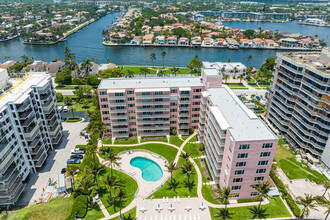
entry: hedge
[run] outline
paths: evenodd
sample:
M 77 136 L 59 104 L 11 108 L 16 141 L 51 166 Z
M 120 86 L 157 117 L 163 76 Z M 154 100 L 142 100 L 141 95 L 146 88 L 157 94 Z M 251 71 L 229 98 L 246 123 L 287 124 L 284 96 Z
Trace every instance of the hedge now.
M 73 117 L 75 118 L 71 117 L 68 117 L 66 120 L 66 122 L 78 122 L 82 120 L 82 118 L 78 117 Z
M 269 174 L 272 179 L 278 188 L 282 195 L 282 196 L 286 201 L 288 205 L 296 217 L 299 217 L 301 212 L 300 208 L 298 207 L 296 203 L 292 197 L 287 191 L 284 185 L 281 180 L 277 177 L 275 171 L 272 169 Z
M 75 219 L 75 217 L 81 218 L 85 217 L 86 213 L 87 213 L 88 205 L 88 197 L 84 195 L 78 195 L 70 208 L 69 213 L 65 220 L 71 220 Z

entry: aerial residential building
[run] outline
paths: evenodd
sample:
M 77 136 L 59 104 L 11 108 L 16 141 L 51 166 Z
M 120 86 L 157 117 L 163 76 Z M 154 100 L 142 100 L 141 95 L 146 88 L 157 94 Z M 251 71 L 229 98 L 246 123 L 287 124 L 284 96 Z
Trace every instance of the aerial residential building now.
M 253 47 L 260 48 L 266 47 L 265 46 L 265 41 L 261 40 L 263 39 L 258 38 L 254 38 L 252 41 L 252 43 Z
M 0 206 L 3 207 L 14 204 L 18 199 L 23 191 L 25 186 L 24 182 L 31 172 L 37 172 L 38 168 L 42 167 L 46 160 L 49 152 L 54 145 L 58 144 L 62 136 L 62 127 L 59 113 L 57 109 L 55 94 L 50 75 L 43 73 L 35 73 L 27 75 L 26 78 L 11 80 L 13 87 L 9 89 L 0 97 L 0 179 Z
M 200 37 L 196 36 L 197 37 L 193 37 L 191 40 L 191 45 L 194 46 L 201 46 L 202 42 Z
M 330 126 L 329 104 L 330 76 L 329 72 L 330 68 L 330 53 L 329 48 L 324 48 L 322 52 L 312 53 L 279 53 L 277 56 L 276 67 L 267 108 L 267 120 L 278 132 L 286 138 L 290 146 L 304 151 L 312 155 L 317 158 L 321 158 L 326 165 L 330 168 L 330 144 L 329 140 Z
M 213 46 L 214 44 L 214 40 L 211 38 L 206 37 L 206 39 L 205 37 L 202 44 L 204 45 L 202 46 Z
M 227 86 L 222 86 L 222 75 L 216 63 L 203 62 L 202 77 L 140 78 L 103 79 L 98 88 L 101 113 L 102 120 L 106 123 L 108 132 L 115 138 L 135 135 L 140 136 L 150 136 L 169 135 L 172 130 L 176 130 L 179 135 L 191 133 L 192 129 L 198 132 L 198 138 L 206 147 L 206 160 L 214 180 L 222 186 L 229 186 L 237 195 L 237 199 L 246 199 L 255 197 L 258 193 L 249 185 L 256 184 L 260 181 L 267 180 L 275 152 L 278 139 L 266 125 L 250 110 L 243 104 Z
M 143 43 L 144 44 L 152 44 L 153 39 L 154 35 L 152 34 L 148 34 L 142 37 Z
M 251 41 L 248 39 L 240 39 L 240 47 L 246 48 L 247 47 L 251 47 L 252 45 Z
M 231 77 L 236 77 L 239 75 L 245 74 L 246 72 L 246 68 L 247 68 L 244 64 L 237 62 L 203 62 L 203 68 L 206 69 L 215 69 L 223 74 L 229 75 Z
M 298 40 L 291 38 L 283 38 L 278 41 L 280 46 L 285 47 L 301 47 L 301 45 Z
M 187 46 L 189 45 L 189 39 L 185 37 L 181 37 L 180 39 L 179 37 L 178 45 Z
M 165 36 L 156 36 L 155 39 L 155 44 L 164 45 L 165 43 Z
M 167 39 L 167 44 L 170 45 L 176 45 L 177 43 L 177 36 L 169 36 Z

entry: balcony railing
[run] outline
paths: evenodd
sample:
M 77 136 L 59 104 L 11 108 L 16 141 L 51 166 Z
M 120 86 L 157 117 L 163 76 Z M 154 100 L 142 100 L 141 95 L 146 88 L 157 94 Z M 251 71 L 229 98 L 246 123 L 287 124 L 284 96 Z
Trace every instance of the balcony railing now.
M 149 102 L 136 102 L 136 106 L 152 105 L 170 105 L 170 101 L 153 101 Z
M 139 125 L 138 130 L 168 130 L 170 129 L 169 126 L 140 126 Z
M 16 190 L 13 195 L 9 196 L 3 196 L 3 197 L 2 199 L 0 195 L 0 205 L 2 206 L 11 205 L 16 202 L 23 191 L 25 187 L 26 186 L 22 183 L 18 183 L 20 184 L 17 186 Z
M 117 133 L 113 132 L 112 135 L 114 137 L 129 137 L 129 133 Z
M 113 126 L 112 131 L 128 131 L 128 127 L 114 127 Z
M 109 100 L 126 100 L 126 96 L 109 96 Z
M 110 120 L 111 119 L 127 119 L 128 116 L 126 115 L 117 115 L 115 116 L 111 116 Z
M 136 99 L 147 99 L 154 98 L 152 99 L 159 98 L 170 98 L 170 97 L 169 93 L 168 95 L 154 95 L 150 94 L 152 95 L 138 95 L 137 94 Z
M 27 109 L 29 110 L 24 111 L 24 112 L 19 114 L 19 118 L 21 119 L 25 119 L 29 117 L 29 116 L 32 112 L 32 108 Z
M 48 92 L 44 94 L 42 94 L 40 95 L 40 99 L 43 100 L 43 101 L 48 99 L 51 95 L 51 94 L 52 93 Z
M 110 101 L 109 105 L 110 107 L 115 106 L 125 106 L 128 104 L 125 102 L 115 103 L 111 103 Z
M 182 117 L 190 117 L 190 114 L 188 113 L 179 113 L 179 117 L 181 118 Z
M 31 154 L 38 154 L 40 149 L 44 148 L 42 146 L 44 145 L 40 143 L 34 147 L 32 151 L 31 149 Z
M 137 109 L 136 111 L 139 112 L 149 112 L 164 111 L 170 111 L 170 108 L 145 108 L 141 109 Z
M 126 107 L 125 109 L 110 109 L 110 113 L 126 113 L 127 111 Z
M 30 103 L 29 102 L 25 102 L 27 103 L 24 103 L 19 106 L 18 105 L 17 111 L 20 112 L 24 111 L 29 105 L 30 107 Z
M 39 159 L 37 163 L 35 163 L 36 168 L 37 167 L 41 167 L 45 160 L 47 156 L 45 153 L 39 158 Z
M 56 145 L 57 144 L 58 144 L 62 136 L 62 134 L 60 131 L 57 136 L 54 138 L 52 138 L 52 143 Z
M 186 111 L 190 110 L 190 107 L 179 107 L 179 110 L 182 111 Z
M 169 132 L 142 132 L 137 134 L 140 136 L 164 136 L 169 135 Z
M 169 124 L 169 120 L 149 120 L 147 121 L 137 121 L 137 124 Z
M 2 175 L 0 178 L 0 182 L 6 181 L 12 174 L 16 169 L 16 167 L 14 163 L 11 163 L 7 170 Z
M 31 117 L 25 120 L 22 124 L 23 127 L 27 127 L 34 121 L 35 117 L 31 116 Z
M 128 121 L 121 121 L 117 122 L 113 122 L 110 124 L 115 125 L 128 125 Z
M 139 117 L 136 118 L 159 118 L 168 117 L 169 119 L 170 115 L 168 114 L 157 114 L 149 115 L 151 114 L 145 115 L 141 115 L 143 114 L 137 116 Z

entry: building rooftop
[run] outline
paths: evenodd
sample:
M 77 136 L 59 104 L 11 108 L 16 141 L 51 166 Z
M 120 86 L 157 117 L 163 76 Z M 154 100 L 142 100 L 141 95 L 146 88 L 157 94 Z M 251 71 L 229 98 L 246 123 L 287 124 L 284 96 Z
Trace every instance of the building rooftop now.
M 279 54 L 287 58 L 296 62 L 296 63 L 312 67 L 315 69 L 320 71 L 326 74 L 330 74 L 330 50 L 329 48 L 325 48 L 320 52 L 307 52 L 287 53 L 281 53 Z
M 208 89 L 210 96 L 211 101 L 219 108 L 222 114 L 217 116 L 219 119 L 223 118 L 227 121 L 221 122 L 225 127 L 229 124 L 228 128 L 231 132 L 236 142 L 237 141 L 268 140 L 272 140 L 277 139 L 276 135 L 264 124 L 260 118 L 259 118 L 241 102 L 238 98 L 227 86 L 225 86 L 218 88 L 212 88 Z
M 152 78 L 148 77 L 149 78 L 140 77 L 142 78 L 119 78 L 103 79 L 100 84 L 98 88 L 99 89 L 112 89 L 135 88 L 148 88 L 171 87 L 183 87 L 188 86 L 186 87 L 197 86 L 203 86 L 203 84 L 200 78 L 198 77 L 166 77 L 160 78 L 156 77 Z
M 17 103 L 21 103 L 28 95 L 28 91 L 30 91 L 32 86 L 37 85 L 41 86 L 45 85 L 48 81 L 49 75 L 44 72 L 31 72 L 26 76 L 22 78 L 13 78 L 9 80 L 12 84 L 12 88 L 5 92 L 0 98 L 0 109 L 9 102 Z
M 234 69 L 234 67 L 236 67 L 238 71 L 246 69 L 246 66 L 243 64 L 239 62 L 203 62 L 203 66 L 204 70 L 207 69 L 212 69 L 214 68 L 218 70 L 219 72 L 224 67 L 226 71 L 229 71 Z

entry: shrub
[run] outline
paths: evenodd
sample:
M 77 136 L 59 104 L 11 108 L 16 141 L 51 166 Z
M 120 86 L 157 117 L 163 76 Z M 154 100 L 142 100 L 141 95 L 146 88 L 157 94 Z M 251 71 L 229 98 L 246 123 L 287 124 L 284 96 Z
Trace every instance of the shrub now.
M 58 92 L 57 91 L 56 96 L 57 102 L 63 102 L 64 97 L 62 93 Z
M 82 120 L 82 118 L 78 117 L 68 117 L 66 120 L 66 122 L 78 122 Z
M 82 218 L 86 215 L 88 206 L 88 197 L 84 195 L 78 195 L 70 208 L 69 213 L 65 220 L 73 220 L 75 217 Z

